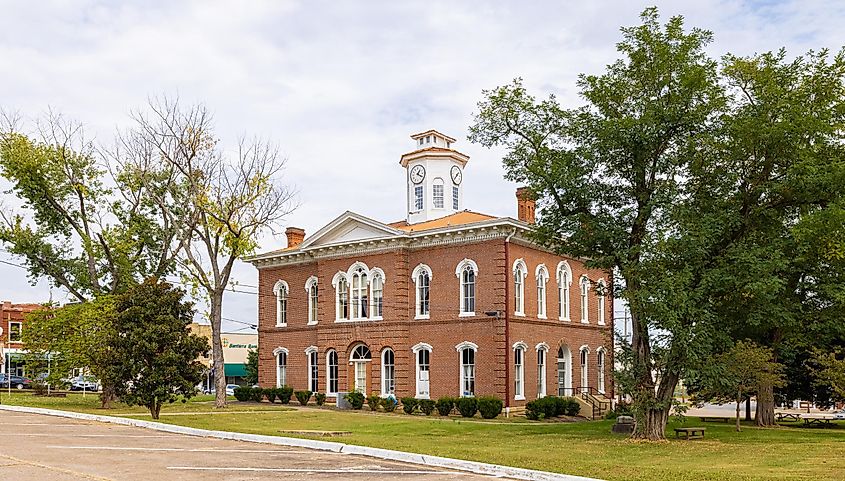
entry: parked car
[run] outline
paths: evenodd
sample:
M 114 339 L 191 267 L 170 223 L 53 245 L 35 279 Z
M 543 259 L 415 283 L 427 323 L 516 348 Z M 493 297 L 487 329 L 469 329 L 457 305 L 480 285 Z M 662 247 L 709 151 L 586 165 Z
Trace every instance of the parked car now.
M 80 376 L 68 380 L 70 385 L 69 389 L 72 391 L 98 391 L 100 387 L 97 379 L 90 376 Z
M 28 389 L 32 387 L 32 381 L 28 378 L 20 376 L 12 375 L 0 374 L 0 387 L 9 388 L 10 382 L 12 388 L 19 389 Z
M 225 388 L 226 395 L 229 396 L 234 396 L 234 390 L 240 387 L 242 387 L 236 384 L 227 384 Z M 216 391 L 213 387 L 212 389 L 204 389 L 203 392 L 205 394 L 215 395 Z
M 845 419 L 845 408 L 842 409 L 834 412 L 833 415 L 835 419 Z

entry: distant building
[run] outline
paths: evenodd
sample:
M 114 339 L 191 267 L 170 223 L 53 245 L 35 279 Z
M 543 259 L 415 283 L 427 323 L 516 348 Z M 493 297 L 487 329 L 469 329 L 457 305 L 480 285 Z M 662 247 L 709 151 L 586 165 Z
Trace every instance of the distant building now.
M 349 391 L 418 397 L 496 395 L 512 408 L 544 395 L 589 394 L 598 398 L 611 397 L 613 357 L 611 275 L 606 271 L 587 268 L 582 260 L 560 256 L 533 243 L 530 236 L 535 217 L 535 200 L 525 188 L 517 191 L 518 219 L 491 216 L 464 209 L 463 180 L 469 157 L 453 149 L 454 139 L 432 130 L 413 135 L 414 150 L 401 156 L 400 164 L 405 170 L 407 218 L 389 224 L 347 211 L 307 238 L 303 229 L 287 228 L 287 247 L 247 258 L 259 271 L 259 381 L 262 386 L 288 385 L 333 396 Z M 364 185 L 367 167 L 358 163 L 353 169 L 362 189 L 379 187 Z
M 23 333 L 26 328 L 26 314 L 42 308 L 41 304 L 28 303 L 16 304 L 4 300 L 0 306 L 0 327 L 2 327 L 2 335 L 0 335 L 0 344 L 3 348 L 0 352 L 2 363 L 0 373 L 10 373 L 14 375 L 24 376 L 26 374 L 24 357 L 25 347 L 22 339 Z
M 258 349 L 258 334 L 231 333 L 221 333 L 221 339 L 223 346 L 223 352 L 226 381 L 227 384 L 237 384 L 242 385 L 246 384 L 245 375 L 246 377 L 245 365 L 249 351 Z M 192 332 L 207 338 L 209 342 L 209 347 L 211 344 L 211 326 L 207 324 L 192 323 L 191 328 Z M 210 370 L 212 364 L 211 351 L 209 350 L 206 356 L 200 358 L 201 362 Z

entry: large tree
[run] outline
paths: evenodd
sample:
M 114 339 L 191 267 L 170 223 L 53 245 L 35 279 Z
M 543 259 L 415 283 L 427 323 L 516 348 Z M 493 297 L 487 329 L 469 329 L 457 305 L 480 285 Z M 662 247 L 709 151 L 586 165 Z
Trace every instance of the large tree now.
M 670 217 L 682 197 L 681 183 L 701 139 L 709 136 L 716 116 L 726 103 L 718 83 L 716 63 L 703 54 L 713 35 L 700 29 L 684 30 L 682 17 L 674 17 L 662 28 L 656 8 L 644 11 L 641 25 L 622 29 L 623 38 L 617 47 L 623 58 L 608 66 L 604 75 L 580 75 L 579 85 L 588 105 L 576 110 L 564 110 L 553 96 L 539 102 L 526 92 L 520 81 L 485 93 L 469 138 L 486 146 L 503 145 L 509 149 L 504 161 L 509 179 L 527 184 L 538 196 L 542 213 L 536 232 L 537 240 L 558 252 L 590 259 L 590 265 L 614 270 L 620 278 L 618 294 L 630 305 L 633 331 L 632 360 L 632 388 L 637 416 L 636 437 L 662 440 L 675 386 L 688 359 L 695 354 L 690 339 L 707 326 L 699 322 L 682 295 L 672 305 L 661 302 L 678 290 L 655 274 L 667 265 L 662 244 L 675 227 Z
M 131 165 L 155 179 L 174 168 L 180 186 L 178 208 L 174 209 L 169 201 L 170 192 L 164 192 L 160 206 L 172 225 L 179 225 L 180 265 L 193 284 L 207 295 L 212 333 L 212 353 L 217 407 L 226 407 L 224 364 L 221 337 L 223 297 L 230 282 L 235 261 L 255 251 L 260 236 L 266 232 L 273 232 L 281 220 L 295 208 L 293 191 L 282 183 L 280 178 L 285 162 L 274 145 L 260 140 L 241 140 L 233 152 L 224 151 L 215 137 L 211 115 L 203 105 L 182 106 L 178 99 L 151 100 L 148 111 L 134 113 L 135 127 L 122 135 L 114 155 L 122 165 Z

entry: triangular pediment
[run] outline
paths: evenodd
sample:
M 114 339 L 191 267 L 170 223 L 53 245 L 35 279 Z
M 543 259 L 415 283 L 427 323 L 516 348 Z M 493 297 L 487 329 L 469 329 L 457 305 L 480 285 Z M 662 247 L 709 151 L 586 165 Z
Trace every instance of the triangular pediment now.
M 306 239 L 299 248 L 307 248 L 335 244 L 340 244 L 405 235 L 406 233 L 382 223 L 358 214 L 348 211 L 343 214 Z

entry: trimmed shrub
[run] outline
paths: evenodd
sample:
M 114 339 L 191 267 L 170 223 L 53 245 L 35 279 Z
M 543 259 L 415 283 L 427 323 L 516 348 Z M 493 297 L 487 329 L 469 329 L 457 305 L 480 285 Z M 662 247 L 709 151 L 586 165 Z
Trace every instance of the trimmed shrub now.
M 313 393 L 309 390 L 304 390 L 302 391 L 295 391 L 294 394 L 299 403 L 304 406 L 307 405 Z
M 461 416 L 468 418 L 473 417 L 477 413 L 478 409 L 478 402 L 476 398 L 472 397 L 464 397 L 456 399 L 456 406 Z
M 422 413 L 428 416 L 434 411 L 435 407 L 435 401 L 428 399 L 422 399 L 418 401 L 419 408 Z
M 281 404 L 289 404 L 294 391 L 292 387 L 288 386 L 284 386 L 276 388 L 276 394 Z
M 577 400 L 571 397 L 548 396 L 543 398 L 538 399 L 528 402 L 525 407 L 526 409 L 525 414 L 528 419 L 533 420 L 540 420 L 564 415 L 571 416 L 577 416 L 581 407 Z
M 320 406 L 324 405 L 326 397 L 326 393 L 314 393 L 314 398 L 317 405 Z
M 270 403 L 274 403 L 276 398 L 277 398 L 277 389 L 275 388 L 264 388 L 263 392 L 267 399 Z
M 406 414 L 412 414 L 416 410 L 419 401 L 415 398 L 411 397 L 404 397 L 401 399 L 403 410 Z
M 483 419 L 491 419 L 495 418 L 501 414 L 503 407 L 503 401 L 495 396 L 484 396 L 477 399 L 478 411 L 479 411 Z
M 576 399 L 569 397 L 563 398 L 566 402 L 565 409 L 563 414 L 570 416 L 575 416 L 579 415 L 581 409 L 581 405 Z
M 234 389 L 234 395 L 237 400 L 243 402 L 248 401 L 251 397 L 251 393 L 249 388 L 238 387 Z
M 345 399 L 351 404 L 352 409 L 358 410 L 362 409 L 364 402 L 365 398 L 363 394 L 357 391 L 353 391 L 345 395 Z
M 367 403 L 371 411 L 377 411 L 380 404 L 381 404 L 381 400 L 380 396 L 376 393 L 371 393 L 371 395 L 367 397 Z
M 452 411 L 454 407 L 454 402 L 453 398 L 446 396 L 440 398 L 436 401 L 435 406 L 438 412 L 442 416 L 448 416 Z
M 381 398 L 381 405 L 385 412 L 394 412 L 398 404 L 397 400 L 393 397 Z
M 250 390 L 251 396 L 251 400 L 255 402 L 262 402 L 264 398 L 264 389 L 263 389 L 259 387 L 251 387 Z

